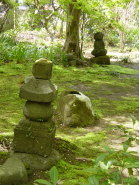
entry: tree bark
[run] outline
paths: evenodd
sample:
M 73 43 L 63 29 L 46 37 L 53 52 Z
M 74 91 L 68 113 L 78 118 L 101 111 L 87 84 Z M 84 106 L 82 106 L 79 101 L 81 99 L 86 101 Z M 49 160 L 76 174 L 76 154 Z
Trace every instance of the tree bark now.
M 60 30 L 59 33 L 59 37 L 62 37 L 63 35 L 63 33 L 64 29 L 63 31 L 64 27 L 64 22 L 65 21 L 61 20 Z
M 5 14 L 4 14 L 3 18 L 1 18 L 0 30 L 0 34 L 3 30 L 4 24 L 6 22 L 9 9 L 10 9 L 10 6 L 6 5 L 2 5 L 4 6 L 4 10 Z
M 125 47 L 124 33 L 120 30 L 119 29 L 119 33 L 120 45 L 120 50 L 123 51 Z
M 73 0 L 73 3 L 69 5 L 69 8 L 67 16 L 67 21 L 66 36 L 65 45 L 64 43 L 64 48 L 63 48 L 66 53 L 71 53 L 75 55 L 76 57 L 81 58 L 81 52 L 79 44 L 79 24 L 80 20 L 81 10 L 76 8 L 74 2 L 76 2 L 76 0 Z

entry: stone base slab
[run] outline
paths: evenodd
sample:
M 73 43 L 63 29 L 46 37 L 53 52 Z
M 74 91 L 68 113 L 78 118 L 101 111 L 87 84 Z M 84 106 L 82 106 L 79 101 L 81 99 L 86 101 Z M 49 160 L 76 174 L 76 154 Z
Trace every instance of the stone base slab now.
M 32 172 L 42 170 L 47 170 L 49 169 L 57 163 L 60 159 L 61 158 L 59 153 L 55 150 L 51 150 L 53 151 L 51 152 L 50 156 L 46 157 L 47 158 L 43 157 L 42 157 L 38 155 L 32 154 L 22 153 L 18 153 L 12 152 L 11 155 L 12 156 L 19 158 L 23 163 L 25 165 L 26 169 Z
M 100 57 L 95 57 L 91 59 L 93 61 L 91 62 L 97 64 L 102 65 L 110 65 L 110 60 L 109 56 L 98 56 Z
M 14 130 L 14 134 L 13 147 L 14 151 L 17 152 L 25 153 L 36 154 L 43 156 L 49 156 L 52 150 L 53 145 L 54 141 L 55 133 L 55 126 L 53 122 L 51 120 L 51 123 L 43 122 L 45 123 L 31 121 L 27 119 L 23 119 L 19 124 Z

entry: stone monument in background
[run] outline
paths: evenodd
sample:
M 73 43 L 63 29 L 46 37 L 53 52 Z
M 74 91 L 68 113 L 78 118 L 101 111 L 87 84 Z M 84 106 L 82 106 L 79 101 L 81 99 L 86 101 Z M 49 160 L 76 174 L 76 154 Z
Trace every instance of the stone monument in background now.
M 105 49 L 105 45 L 103 39 L 103 33 L 99 32 L 98 32 L 94 34 L 94 40 L 95 38 L 94 46 L 94 50 L 90 53 L 95 56 L 94 57 L 94 58 L 91 59 L 93 63 L 99 64 L 102 65 L 108 65 L 110 64 L 110 60 L 109 56 L 105 55 L 107 54 L 107 50 Z

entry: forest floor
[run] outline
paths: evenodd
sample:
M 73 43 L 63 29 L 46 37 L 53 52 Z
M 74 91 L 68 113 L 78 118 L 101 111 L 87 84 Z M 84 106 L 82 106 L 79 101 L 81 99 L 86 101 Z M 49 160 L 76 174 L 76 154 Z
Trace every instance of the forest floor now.
M 53 81 L 58 85 L 59 89 L 58 97 L 63 90 L 69 89 L 74 89 L 82 92 L 90 98 L 94 108 L 97 118 L 96 125 L 89 126 L 85 128 L 65 128 L 57 125 L 57 129 L 56 138 L 60 138 L 66 142 L 64 144 L 60 142 L 57 148 L 61 154 L 64 153 L 62 160 L 57 165 L 60 175 L 60 184 L 69 185 L 85 184 L 87 178 L 93 174 L 86 171 L 86 169 L 92 166 L 95 159 L 104 149 L 105 144 L 118 150 L 122 148 L 122 143 L 125 139 L 120 135 L 123 135 L 123 128 L 132 128 L 132 122 L 130 115 L 135 116 L 137 120 L 139 119 L 139 73 L 138 64 L 118 65 L 114 64 L 106 67 L 100 67 L 96 65 L 90 67 L 78 68 L 73 67 L 65 68 L 60 65 L 54 66 L 53 75 Z M 1 163 L 7 158 L 13 135 L 13 130 L 15 126 L 23 116 L 22 113 L 22 109 L 25 101 L 18 98 L 19 89 L 24 80 L 25 76 L 31 75 L 31 70 L 32 64 L 20 64 L 10 63 L 0 66 L 0 87 L 1 85 L 0 98 L 1 105 L 0 114 L 0 141 L 1 145 L 0 149 L 1 159 L 0 157 Z M 31 181 L 39 177 L 48 178 L 48 174 L 40 173 L 31 177 Z M 136 151 L 138 156 L 139 146 L 135 144 L 128 150 Z M 137 134 L 139 130 L 139 126 L 138 121 L 134 128 Z M 58 101 L 58 98 L 55 102 L 55 108 Z M 73 149 L 73 145 L 77 147 L 77 149 Z M 136 172 L 135 175 L 139 175 Z
M 56 166 L 59 172 L 59 184 L 66 185 L 82 185 L 87 183 L 87 178 L 93 175 L 97 176 L 94 171 L 88 171 L 88 169 L 93 167 L 97 157 L 106 150 L 111 150 L 106 147 L 108 146 L 116 151 L 112 153 L 114 159 L 117 159 L 117 150 L 121 155 L 119 160 L 125 160 L 125 158 L 130 158 L 130 162 L 134 162 L 134 158 L 139 157 L 139 144 L 133 143 L 131 148 L 130 146 L 128 151 L 135 151 L 135 155 L 126 156 L 123 149 L 123 143 L 125 140 L 126 133 L 132 134 L 130 132 L 133 127 L 133 115 L 136 119 L 136 123 L 134 127 L 133 135 L 138 137 L 139 129 L 139 62 L 138 64 L 139 53 L 135 51 L 133 59 L 131 62 L 131 56 L 133 56 L 130 51 L 130 56 L 125 53 L 122 54 L 116 51 L 110 51 L 109 54 L 113 56 L 111 65 L 103 67 L 97 65 L 93 65 L 89 67 L 84 67 L 80 68 L 70 67 L 65 68 L 60 65 L 54 65 L 53 74 L 53 82 L 59 87 L 58 97 L 54 103 L 54 107 L 56 108 L 61 92 L 68 89 L 74 89 L 82 92 L 90 98 L 96 115 L 96 124 L 84 128 L 80 127 L 76 128 L 67 128 L 59 125 L 57 120 L 56 144 L 56 148 L 62 156 L 62 158 Z M 0 66 L 0 143 L 0 163 L 1 165 L 8 156 L 13 136 L 13 130 L 23 116 L 22 109 L 25 101 L 18 97 L 19 89 L 23 82 L 26 76 L 31 76 L 32 63 L 20 64 L 13 63 L 4 64 Z M 40 178 L 49 179 L 48 173 L 38 172 L 30 177 L 29 185 L 33 184 L 33 180 Z M 85 50 L 85 55 L 89 57 L 90 55 L 90 49 Z M 103 173 L 104 179 L 110 175 L 101 172 L 100 178 Z M 125 177 L 129 177 L 126 170 L 122 172 Z M 139 177 L 138 171 L 133 171 L 135 177 Z M 122 63 L 121 57 L 124 59 Z

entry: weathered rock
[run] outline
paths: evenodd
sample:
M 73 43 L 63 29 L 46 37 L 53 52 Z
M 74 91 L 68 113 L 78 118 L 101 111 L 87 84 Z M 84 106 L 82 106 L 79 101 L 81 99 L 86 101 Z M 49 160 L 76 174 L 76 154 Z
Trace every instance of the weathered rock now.
M 14 156 L 19 158 L 20 159 L 21 159 L 25 166 L 27 170 L 34 172 L 33 171 L 43 170 L 47 170 L 51 168 L 52 166 L 56 165 L 56 164 L 60 159 L 61 158 L 59 154 L 56 150 L 52 150 L 51 154 L 47 157 L 46 158 L 38 155 L 33 154 L 21 153 L 11 153 L 11 156 Z
M 29 82 L 32 78 L 32 76 L 26 76 L 24 80 L 24 82 L 25 84 Z
M 51 81 L 47 80 L 38 79 L 32 78 L 30 78 L 25 84 L 21 86 L 20 91 L 19 97 L 20 95 L 20 97 L 31 101 L 40 102 L 51 102 L 55 97 L 57 93 L 57 86 L 51 83 Z
M 54 122 L 50 119 L 50 120 L 44 122 L 43 120 L 43 122 L 33 121 L 30 120 L 26 118 L 23 118 L 16 127 L 21 127 L 27 129 L 28 127 L 30 131 L 31 127 L 33 130 L 43 130 L 41 131 L 46 130 L 48 130 L 51 134 L 51 130 L 52 131 L 54 126 L 55 126 Z
M 80 92 L 76 91 L 65 91 L 61 96 L 59 102 L 58 110 L 57 110 L 62 120 L 63 124 L 63 125 L 68 126 L 86 126 L 92 124 L 94 124 L 94 113 L 90 99 L 86 96 Z
M 96 57 L 92 58 L 92 63 L 94 63 L 102 65 L 110 65 L 110 60 L 109 56 L 98 56 L 100 57 Z
M 105 49 L 105 45 L 103 40 L 98 40 L 100 41 L 95 41 L 94 46 L 94 48 L 98 50 L 101 49 Z
M 15 152 L 28 153 L 33 154 L 37 154 L 43 156 L 49 156 L 52 150 L 53 145 L 54 141 L 55 131 L 55 126 L 53 122 L 52 121 L 46 122 L 39 122 L 31 121 L 27 119 L 24 119 L 20 121 L 19 126 L 18 124 L 14 130 L 14 133 L 13 148 Z
M 94 34 L 94 39 L 98 41 L 99 40 L 103 40 L 103 33 L 102 32 L 98 32 Z
M 35 78 L 49 80 L 51 78 L 52 74 L 52 62 L 47 60 L 47 59 L 42 58 L 38 60 L 34 63 L 32 70 L 32 72 Z
M 91 54 L 95 56 L 96 57 L 102 56 L 106 56 L 107 52 L 107 50 L 105 49 L 94 49 Z
M 28 179 L 26 169 L 22 161 L 18 158 L 14 156 L 15 157 L 11 157 L 2 165 L 4 166 L 0 167 L 0 185 L 20 185 L 27 182 Z
M 29 118 L 30 120 L 41 121 L 46 121 L 51 117 L 53 113 L 53 109 L 51 103 L 39 103 L 28 101 L 27 101 L 23 109 L 23 114 L 24 112 L 25 117 Z

